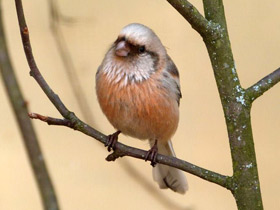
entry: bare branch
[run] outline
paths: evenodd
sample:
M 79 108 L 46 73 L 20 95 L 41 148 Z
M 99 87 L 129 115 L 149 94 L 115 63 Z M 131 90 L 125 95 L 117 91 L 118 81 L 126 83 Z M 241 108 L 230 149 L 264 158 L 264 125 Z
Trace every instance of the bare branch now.
M 199 177 L 210 182 L 212 182 L 229 189 L 231 187 L 230 182 L 231 177 L 225 176 L 209 170 L 205 169 L 183 160 L 173 157 L 158 154 L 155 162 L 177 168 L 194 175 Z M 73 113 L 73 117 L 70 124 L 68 120 L 54 118 L 43 116 L 39 114 L 31 114 L 31 118 L 40 120 L 46 122 L 50 125 L 60 125 L 75 129 L 100 141 L 105 145 L 108 141 L 108 137 L 101 133 L 100 133 L 85 123 L 79 120 Z M 116 147 L 113 153 L 109 155 L 106 159 L 108 161 L 115 161 L 117 158 L 127 156 L 145 160 L 145 156 L 147 151 L 128 146 L 121 143 L 117 141 Z
M 203 0 L 205 16 L 207 19 L 219 24 L 223 32 L 222 33 L 220 38 L 214 41 L 208 39 L 204 39 L 212 65 L 220 96 L 226 121 L 232 160 L 233 172 L 232 185 L 234 186 L 231 191 L 235 199 L 238 209 L 263 209 L 258 171 L 251 122 L 251 107 L 252 101 L 247 98 L 246 91 L 241 87 L 235 66 L 226 22 L 223 0 Z
M 34 176 L 36 180 L 39 191 L 41 196 L 42 204 L 45 210 L 58 210 L 59 207 L 54 188 L 45 163 L 44 159 L 36 133 L 30 119 L 29 120 L 26 104 L 22 94 L 18 83 L 16 77 L 9 55 L 7 47 L 3 24 L 3 20 L 1 16 L 2 13 L 0 11 L 0 72 L 2 76 L 6 91 L 15 115 L 17 123 L 21 132 L 22 138 L 29 160 L 31 164 Z
M 25 19 L 21 0 L 15 0 L 18 19 L 21 35 L 22 40 L 25 53 L 30 69 L 30 75 L 34 77 L 34 78 L 41 87 L 42 89 L 50 100 L 65 119 L 69 115 L 69 111 L 64 105 L 61 101 L 59 97 L 55 94 L 46 82 L 42 76 L 37 66 L 33 55 L 29 37 L 29 32 L 26 23 Z
M 271 88 L 275 85 L 280 81 L 280 67 L 273 72 L 262 79 L 255 84 L 250 87 L 246 90 L 246 92 L 251 99 L 252 101 L 256 99 L 260 96 L 262 95 Z
M 214 39 L 220 36 L 220 32 L 219 27 L 216 27 L 216 25 L 208 21 L 189 1 L 185 0 L 167 0 L 191 25 L 202 37 L 206 37 L 208 35 Z
M 48 125 L 55 125 L 66 126 L 72 128 L 74 128 L 73 122 L 72 124 L 71 121 L 67 119 L 59 119 L 46 116 L 41 115 L 36 113 L 29 113 L 29 117 L 32 119 L 38 119 L 40 120 L 48 123 Z

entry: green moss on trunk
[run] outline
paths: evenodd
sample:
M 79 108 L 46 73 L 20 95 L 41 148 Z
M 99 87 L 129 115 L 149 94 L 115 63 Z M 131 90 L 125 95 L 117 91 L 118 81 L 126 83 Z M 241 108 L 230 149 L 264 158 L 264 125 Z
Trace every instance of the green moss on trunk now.
M 252 209 L 256 210 L 263 209 L 256 159 L 254 144 L 251 125 L 251 119 L 250 114 L 252 101 L 245 91 L 241 86 L 236 70 L 226 25 L 226 22 L 222 0 L 203 0 L 205 16 L 207 20 L 221 31 L 220 37 L 216 38 L 209 36 L 203 37 L 206 46 L 210 57 L 215 76 L 216 81 L 220 96 L 226 121 L 230 146 L 233 165 L 233 173 L 231 191 L 235 198 L 239 210 Z

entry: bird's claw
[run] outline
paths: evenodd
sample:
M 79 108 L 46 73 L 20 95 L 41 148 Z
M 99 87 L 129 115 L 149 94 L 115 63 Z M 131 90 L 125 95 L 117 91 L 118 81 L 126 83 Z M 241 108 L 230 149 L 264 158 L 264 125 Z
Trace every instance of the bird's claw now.
M 148 150 L 145 156 L 145 161 L 150 160 L 151 162 L 151 164 L 154 168 L 156 164 L 156 160 L 158 152 L 157 142 L 157 140 L 153 146 L 152 146 L 150 150 Z
M 115 149 L 116 144 L 118 140 L 118 136 L 121 132 L 122 131 L 118 131 L 108 136 L 108 141 L 105 145 L 106 148 L 107 146 L 107 149 L 109 152 L 113 149 Z

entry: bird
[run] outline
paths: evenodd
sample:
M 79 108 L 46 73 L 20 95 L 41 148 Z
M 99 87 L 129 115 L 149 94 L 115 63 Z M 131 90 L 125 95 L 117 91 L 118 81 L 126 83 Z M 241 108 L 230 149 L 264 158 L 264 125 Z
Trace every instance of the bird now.
M 171 138 L 174 134 L 178 126 L 179 118 L 179 106 L 182 96 L 180 88 L 179 73 L 176 66 L 168 54 L 165 48 L 159 38 L 151 28 L 139 23 L 132 23 L 122 28 L 116 40 L 110 47 L 96 73 L 96 92 L 98 101 L 101 108 L 108 120 L 117 131 L 109 136 L 108 150 L 114 149 L 120 133 L 142 140 L 148 140 L 151 148 L 147 153 L 145 159 L 150 160 L 153 167 L 153 178 L 162 190 L 168 188 L 183 195 L 188 189 L 188 184 L 184 173 L 179 169 L 160 164 L 155 164 L 157 153 L 175 157 L 175 153 L 172 145 Z

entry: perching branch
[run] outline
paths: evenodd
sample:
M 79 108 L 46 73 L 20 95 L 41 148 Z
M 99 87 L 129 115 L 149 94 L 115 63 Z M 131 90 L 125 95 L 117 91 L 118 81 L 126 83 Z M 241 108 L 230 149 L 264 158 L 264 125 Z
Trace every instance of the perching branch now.
M 50 100 L 60 113 L 65 119 L 70 121 L 70 123 L 63 123 L 59 124 L 65 126 L 70 127 L 94 138 L 99 141 L 105 145 L 108 141 L 108 137 L 100 132 L 91 127 L 76 117 L 74 113 L 69 111 L 60 99 L 52 90 L 44 79 L 39 70 L 36 64 L 34 59 L 30 42 L 28 29 L 26 24 L 22 6 L 21 0 L 15 0 L 16 4 L 17 11 L 20 30 L 22 38 L 23 45 L 30 69 L 30 74 L 37 82 L 43 90 Z M 231 178 L 205 169 L 185 161 L 181 160 L 177 158 L 166 156 L 158 154 L 155 162 L 177 168 L 192 174 L 206 180 L 227 188 L 231 188 Z M 140 159 L 145 159 L 146 151 L 128 146 L 118 142 L 115 150 L 112 154 L 107 157 L 107 160 L 112 161 L 119 157 L 128 156 Z M 53 118 L 45 117 L 41 115 L 36 115 L 36 114 L 31 117 L 42 120 L 51 124 L 57 122 L 65 121 Z
M 31 164 L 34 176 L 36 180 L 41 197 L 42 203 L 45 210 L 58 210 L 59 208 L 54 188 L 51 181 L 38 140 L 37 136 L 31 122 L 30 118 L 28 117 L 28 113 L 25 101 L 22 94 L 18 83 L 16 77 L 9 55 L 6 43 L 6 37 L 4 32 L 3 21 L 2 17 L 0 15 L 0 70 L 6 90 L 8 98 L 9 99 L 15 115 L 17 120 L 16 120 L 22 135 L 23 142 L 28 155 L 29 160 Z M 0 14 L 2 14 L 0 10 Z
M 248 95 L 251 99 L 252 101 L 256 99 L 260 96 L 264 94 L 265 92 L 271 88 L 280 81 L 280 68 L 279 68 L 273 72 L 262 79 L 255 84 L 248 88 L 246 91 Z
M 210 182 L 212 182 L 229 189 L 231 186 L 230 177 L 222 175 L 195 165 L 183 160 L 173 157 L 158 154 L 157 157 L 156 162 L 162 164 L 171 166 L 182 170 L 199 177 Z M 31 113 L 32 119 L 38 119 L 48 123 L 50 125 L 62 125 L 79 131 L 98 140 L 105 145 L 108 141 L 108 137 L 101 133 L 97 131 L 85 123 L 81 121 L 73 114 L 70 124 L 67 119 L 60 119 L 48 117 L 37 114 Z M 106 159 L 108 161 L 113 161 L 120 157 L 128 156 L 136 158 L 145 160 L 145 156 L 147 151 L 131 147 L 118 142 L 115 149 L 113 153 L 109 155 Z

